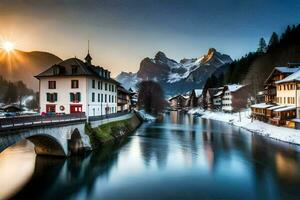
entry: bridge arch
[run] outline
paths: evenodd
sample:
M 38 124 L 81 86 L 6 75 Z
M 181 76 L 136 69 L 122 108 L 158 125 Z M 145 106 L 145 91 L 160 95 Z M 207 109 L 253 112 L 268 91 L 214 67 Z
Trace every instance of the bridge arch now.
M 22 140 L 27 139 L 33 143 L 34 144 L 34 148 L 37 155 L 46 155 L 61 156 L 65 156 L 68 154 L 67 153 L 64 149 L 63 144 L 56 138 L 51 135 L 47 134 L 41 134 L 33 135 L 24 134 L 20 135 L 6 135 L 5 139 L 3 141 L 3 135 L 2 137 L 2 141 L 0 144 L 0 153 L 11 146 Z
M 78 129 L 76 128 L 75 128 L 71 135 L 71 137 L 68 143 L 68 149 L 71 155 L 78 154 L 82 152 L 84 147 L 84 143 L 83 142 L 82 137 Z
M 26 138 L 34 144 L 34 148 L 37 155 L 45 155 L 62 156 L 66 156 L 67 154 L 64 150 L 63 146 L 60 143 L 56 138 L 50 135 L 45 134 L 41 135 L 36 135 Z

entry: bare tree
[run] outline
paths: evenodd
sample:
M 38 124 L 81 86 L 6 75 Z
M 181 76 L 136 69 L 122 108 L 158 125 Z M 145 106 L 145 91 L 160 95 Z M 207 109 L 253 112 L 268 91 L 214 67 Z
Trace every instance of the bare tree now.
M 157 82 L 151 81 L 142 81 L 138 86 L 138 107 L 143 109 L 147 112 L 156 115 L 161 112 L 162 112 L 165 106 L 164 92 L 163 91 L 161 87 Z

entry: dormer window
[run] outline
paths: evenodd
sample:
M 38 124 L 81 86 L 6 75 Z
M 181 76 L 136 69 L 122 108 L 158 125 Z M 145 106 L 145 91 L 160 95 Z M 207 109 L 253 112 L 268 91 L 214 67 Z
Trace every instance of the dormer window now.
M 60 70 L 59 66 L 54 66 L 53 69 L 53 74 L 55 75 L 59 75 L 60 71 Z
M 72 66 L 72 75 L 77 74 L 78 70 L 78 67 L 76 66 Z

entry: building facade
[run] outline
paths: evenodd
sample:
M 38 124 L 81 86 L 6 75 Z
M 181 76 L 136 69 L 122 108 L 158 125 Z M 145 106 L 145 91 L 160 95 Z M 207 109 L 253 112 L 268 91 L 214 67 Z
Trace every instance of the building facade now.
M 274 110 L 274 112 L 275 116 L 271 119 L 273 123 L 281 125 L 285 125 L 289 127 L 295 127 L 295 119 L 299 119 L 300 117 L 300 68 L 298 71 L 281 80 L 277 81 L 276 82 L 276 87 L 277 93 L 276 100 L 278 105 L 282 106 L 281 108 Z
M 275 93 L 274 91 L 270 97 L 270 92 L 266 94 L 265 103 L 256 104 L 251 106 L 252 112 L 252 117 L 257 119 L 277 125 L 280 125 L 293 128 L 300 128 L 300 91 L 300 67 L 281 67 L 279 68 L 275 68 L 265 83 L 269 83 L 269 89 L 272 85 L 272 91 L 275 87 Z
M 170 105 L 171 109 L 176 110 L 178 110 L 184 108 L 188 106 L 189 96 L 179 95 L 175 95 L 177 96 L 172 97 L 168 100 Z
M 87 116 L 98 116 L 117 112 L 117 87 L 119 83 L 110 77 L 110 72 L 101 67 L 92 65 L 91 61 L 92 57 L 88 54 L 85 59 L 85 62 L 77 58 L 70 58 L 52 66 L 35 77 L 39 80 L 40 108 L 40 113 L 43 114 L 47 113 L 66 114 L 82 112 L 85 112 Z
M 265 97 L 265 103 L 270 104 L 275 104 L 277 103 L 276 98 L 276 86 L 275 82 L 278 81 L 282 80 L 288 76 L 294 73 L 300 69 L 300 67 L 294 66 L 296 67 L 275 67 L 274 69 L 266 80 L 265 83 L 265 93 L 264 91 Z
M 219 87 L 221 88 L 208 88 L 205 95 L 205 98 L 203 98 L 204 104 L 205 105 L 206 105 L 208 110 L 220 110 L 222 105 L 222 99 L 223 87 Z
M 202 105 L 203 96 L 202 94 L 203 90 L 201 89 L 193 89 L 190 94 L 189 99 L 189 107 L 197 107 Z
M 236 84 L 231 84 L 233 85 L 228 85 L 224 86 L 222 100 L 222 111 L 227 112 L 236 112 L 242 109 L 247 107 L 249 96 L 250 98 L 249 88 L 248 86 Z
M 117 97 L 117 103 L 118 109 L 117 107 L 117 112 L 127 112 L 131 110 L 131 92 L 127 90 L 123 87 L 120 84 L 117 88 L 118 92 Z

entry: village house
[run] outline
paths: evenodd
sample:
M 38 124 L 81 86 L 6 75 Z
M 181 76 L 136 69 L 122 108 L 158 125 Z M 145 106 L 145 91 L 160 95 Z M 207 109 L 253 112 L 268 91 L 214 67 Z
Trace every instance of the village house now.
M 189 96 L 183 95 L 177 95 L 173 97 L 172 97 L 168 100 L 170 105 L 171 109 L 176 110 L 177 110 L 187 107 L 188 105 Z
M 300 128 L 299 125 L 299 106 L 300 102 L 299 91 L 300 86 L 299 82 L 300 78 L 300 67 L 276 67 L 266 81 L 266 86 L 265 88 L 270 91 L 266 91 L 265 103 L 256 104 L 251 106 L 253 118 L 259 120 L 277 125 L 281 125 L 293 128 Z M 275 86 L 275 91 L 273 90 Z
M 49 113 L 64 114 L 76 113 L 84 111 L 87 117 L 103 115 L 117 112 L 117 87 L 119 83 L 110 77 L 110 71 L 98 66 L 96 66 L 91 63 L 92 59 L 89 52 L 85 58 L 85 62 L 77 58 L 70 58 L 52 66 L 35 77 L 39 80 L 39 88 L 40 110 L 41 114 Z
M 250 98 L 249 88 L 250 87 L 246 85 L 232 84 L 230 85 L 225 85 L 223 90 L 222 101 L 222 111 L 227 112 L 236 112 L 241 110 L 242 109 L 247 107 L 248 103 L 248 99 Z
M 189 107 L 197 107 L 201 106 L 203 97 L 202 92 L 204 91 L 201 89 L 193 89 L 190 94 L 189 99 Z
M 219 87 L 221 88 L 208 88 L 206 92 L 206 94 L 204 100 L 208 110 L 220 110 L 222 105 L 222 99 L 221 99 L 223 92 L 223 87 Z
M 265 103 L 270 104 L 276 104 L 276 86 L 275 82 L 283 79 L 299 70 L 300 68 L 299 66 L 295 66 L 293 67 L 275 67 L 267 79 L 266 78 L 264 89 L 265 87 Z
M 131 110 L 131 92 L 127 90 L 123 87 L 120 85 L 118 86 L 117 87 L 117 112 L 127 112 Z
M 277 81 L 276 82 L 276 86 L 277 94 L 276 98 L 277 104 L 282 107 L 274 110 L 273 109 L 274 115 L 275 116 L 271 118 L 271 122 L 278 125 L 284 125 L 290 127 L 295 128 L 297 123 L 299 123 L 300 115 L 300 68 L 298 71 L 281 80 Z
M 131 109 L 135 109 L 137 107 L 138 99 L 138 92 L 133 90 L 132 88 L 128 88 L 130 89 L 128 90 L 131 94 L 130 95 L 130 99 Z

